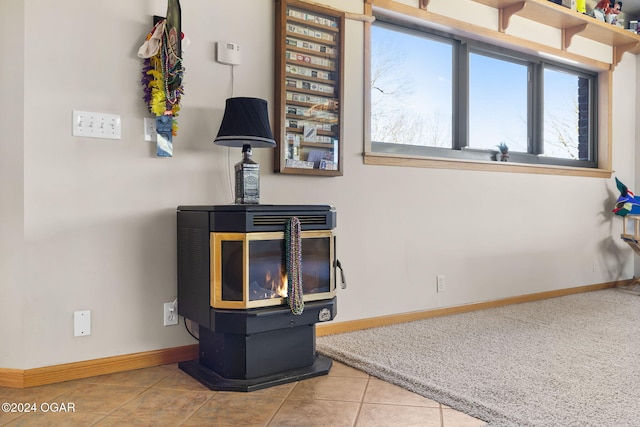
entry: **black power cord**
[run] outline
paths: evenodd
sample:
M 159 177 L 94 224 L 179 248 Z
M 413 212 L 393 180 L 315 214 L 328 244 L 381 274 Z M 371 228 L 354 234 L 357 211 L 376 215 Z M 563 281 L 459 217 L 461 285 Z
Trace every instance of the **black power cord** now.
M 187 324 L 187 319 L 183 319 L 185 320 L 184 322 L 185 328 L 190 335 L 195 339 L 199 341 L 199 337 L 198 337 L 192 333 Z

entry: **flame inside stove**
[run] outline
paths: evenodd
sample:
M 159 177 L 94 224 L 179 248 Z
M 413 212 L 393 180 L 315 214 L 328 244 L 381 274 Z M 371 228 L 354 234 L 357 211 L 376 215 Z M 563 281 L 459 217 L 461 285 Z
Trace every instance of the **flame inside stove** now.
M 288 281 L 286 272 L 281 270 L 278 274 L 273 274 L 270 269 L 267 271 L 265 279 L 267 284 L 270 288 L 272 293 L 271 298 L 279 297 L 286 298 L 288 294 Z

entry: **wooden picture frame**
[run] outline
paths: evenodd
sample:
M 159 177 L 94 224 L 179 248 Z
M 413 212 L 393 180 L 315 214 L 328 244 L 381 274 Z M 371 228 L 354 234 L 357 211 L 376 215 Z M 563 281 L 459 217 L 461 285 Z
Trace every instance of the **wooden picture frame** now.
M 342 96 L 345 13 L 336 10 L 296 0 L 276 0 L 275 56 L 274 136 L 277 143 L 274 165 L 275 172 L 280 173 L 326 176 L 338 176 L 343 174 L 342 137 L 343 107 Z

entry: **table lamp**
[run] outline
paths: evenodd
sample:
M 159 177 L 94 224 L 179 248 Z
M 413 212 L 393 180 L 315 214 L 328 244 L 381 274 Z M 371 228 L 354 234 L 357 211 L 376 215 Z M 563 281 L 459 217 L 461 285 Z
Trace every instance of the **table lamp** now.
M 259 165 L 251 159 L 252 153 L 252 148 L 274 148 L 276 144 L 269 124 L 267 102 L 263 99 L 243 97 L 227 98 L 222 122 L 217 136 L 213 143 L 217 145 L 232 147 L 242 147 L 243 159 L 235 165 L 235 204 L 259 204 Z

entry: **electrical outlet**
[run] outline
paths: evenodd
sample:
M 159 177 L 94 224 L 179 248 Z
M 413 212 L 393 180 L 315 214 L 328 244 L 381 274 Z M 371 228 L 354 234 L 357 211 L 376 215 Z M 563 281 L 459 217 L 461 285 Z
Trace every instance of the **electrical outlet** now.
M 164 311 L 164 326 L 178 325 L 178 318 L 177 309 L 175 301 L 168 303 L 164 303 L 163 309 Z
M 75 136 L 111 139 L 121 139 L 121 120 L 119 115 L 80 111 L 73 111 L 72 135 Z
M 443 275 L 438 275 L 436 276 L 437 288 L 437 292 L 444 292 L 445 290 L 445 276 Z
M 154 118 L 144 118 L 144 137 L 145 141 L 157 142 L 156 119 Z

